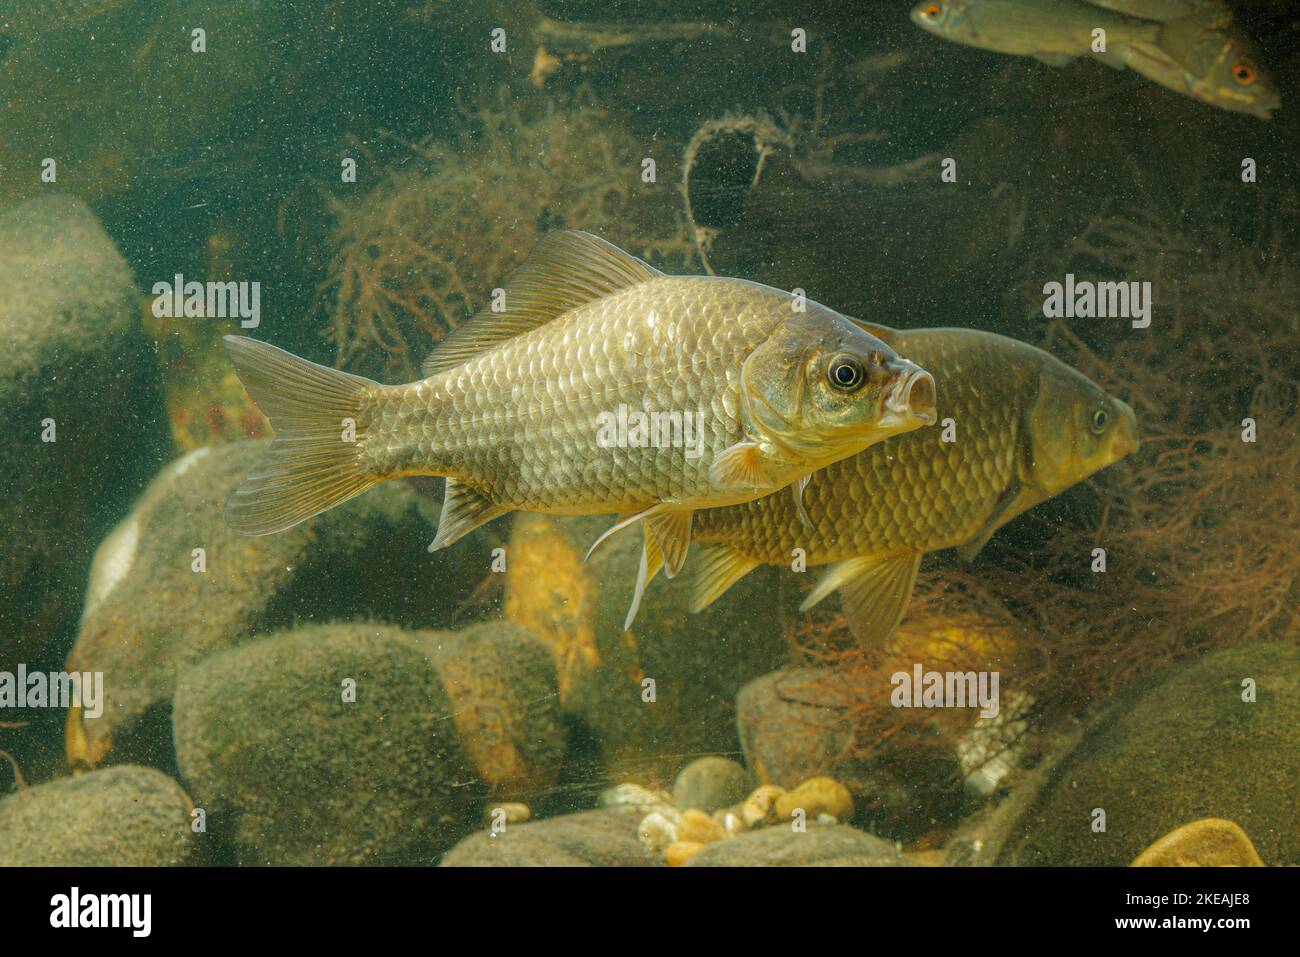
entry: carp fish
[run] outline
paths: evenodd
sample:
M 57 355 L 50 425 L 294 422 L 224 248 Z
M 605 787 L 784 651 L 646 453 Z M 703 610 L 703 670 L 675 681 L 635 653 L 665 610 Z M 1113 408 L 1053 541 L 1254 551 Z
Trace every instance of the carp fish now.
M 971 560 L 1001 525 L 1139 448 L 1137 421 L 1131 408 L 1046 352 L 1016 340 L 986 332 L 962 329 L 889 330 L 869 325 L 873 332 L 941 375 L 940 415 L 955 422 L 955 441 L 945 442 L 939 428 L 900 436 L 813 474 L 803 494 L 803 516 L 787 496 L 771 496 L 741 505 L 696 512 L 692 611 L 704 609 L 758 564 L 790 564 L 796 548 L 804 550 L 808 565 L 832 565 L 800 606 L 806 610 L 838 589 L 849 626 L 860 640 L 883 643 L 903 617 L 924 554 L 952 547 Z
M 281 531 L 395 477 L 418 475 L 446 476 L 445 498 L 432 552 L 514 508 L 559 514 L 622 514 L 624 518 L 597 541 L 642 519 L 657 560 L 673 575 L 685 561 L 695 508 L 734 503 L 791 486 L 814 470 L 888 437 L 934 421 L 933 377 L 863 328 L 825 306 L 758 283 L 733 278 L 669 276 L 591 234 L 568 230 L 544 236 L 495 302 L 450 333 L 422 367 L 425 378 L 403 385 L 386 385 L 304 360 L 269 344 L 230 335 L 225 341 L 236 371 L 276 433 L 267 457 L 232 494 L 225 511 L 229 527 L 252 536 Z

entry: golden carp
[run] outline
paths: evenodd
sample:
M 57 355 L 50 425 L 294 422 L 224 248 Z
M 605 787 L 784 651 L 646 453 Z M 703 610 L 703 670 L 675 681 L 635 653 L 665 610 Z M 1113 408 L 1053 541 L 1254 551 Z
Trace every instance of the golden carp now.
M 972 559 L 997 529 L 1023 512 L 1138 449 L 1137 418 L 1130 407 L 1045 351 L 993 333 L 960 329 L 890 330 L 866 327 L 941 375 L 940 416 L 955 423 L 955 441 L 947 442 L 938 428 L 899 437 L 815 473 L 805 487 L 802 513 L 789 496 L 778 495 L 731 507 L 700 510 L 695 517 L 695 578 L 691 609 L 702 610 L 758 564 L 787 564 L 801 548 L 809 565 L 833 564 L 801 606 L 807 609 L 837 589 L 854 635 L 882 643 L 903 617 L 923 554 L 953 546 Z
M 951 41 L 997 52 L 1033 57 L 1054 66 L 1061 66 L 1080 56 L 1099 56 L 1094 51 L 1094 29 L 1105 29 L 1107 57 L 1114 57 L 1116 49 L 1135 42 L 1157 43 L 1161 26 L 1145 19 L 1099 8 L 1081 0 L 931 0 L 914 5 L 910 18 L 922 29 Z
M 493 306 L 453 331 L 425 363 L 423 380 L 391 387 L 312 363 L 264 343 L 229 335 L 225 340 L 237 372 L 277 433 L 267 458 L 232 495 L 225 513 L 231 528 L 254 535 L 281 531 L 389 479 L 413 474 L 447 477 L 441 520 L 430 550 L 445 547 L 479 526 L 515 508 L 558 514 L 623 513 L 626 517 L 604 535 L 644 519 L 656 566 L 678 571 L 689 547 L 692 511 L 700 506 L 740 502 L 789 486 L 813 470 L 883 439 L 933 421 L 934 383 L 929 374 L 848 319 L 819 304 L 758 283 L 720 277 L 671 277 L 586 232 L 560 231 L 543 238 Z
M 1164 23 L 1158 44 L 1137 42 L 1118 52 L 1126 66 L 1167 88 L 1222 109 L 1249 114 L 1267 120 L 1281 105 L 1280 95 L 1249 41 L 1233 24 L 1231 10 L 1217 0 L 1091 0 L 1097 5 L 1119 12 L 1146 17 Z

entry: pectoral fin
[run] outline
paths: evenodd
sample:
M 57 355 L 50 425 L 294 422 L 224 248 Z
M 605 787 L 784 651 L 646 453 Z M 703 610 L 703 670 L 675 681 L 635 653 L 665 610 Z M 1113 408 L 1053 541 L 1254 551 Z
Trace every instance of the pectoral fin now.
M 834 564 L 801 605 L 801 610 L 807 610 L 837 589 L 841 592 L 843 611 L 854 637 L 879 645 L 885 641 L 901 621 L 913 590 L 922 555 L 920 550 L 908 550 L 885 555 L 861 556 Z
M 427 547 L 430 553 L 448 546 L 480 526 L 503 514 L 512 510 L 509 506 L 498 505 L 458 479 L 447 478 L 443 505 L 435 540 Z
M 957 553 L 961 559 L 968 562 L 973 561 L 994 533 L 1006 519 L 1008 513 L 1020 498 L 1022 487 L 1019 483 L 1013 483 L 1003 494 L 984 523 L 971 539 L 956 548 Z
M 764 453 L 760 442 L 753 440 L 745 440 L 727 448 L 716 456 L 710 467 L 710 482 L 718 489 L 741 488 L 751 490 L 773 489 L 777 481 L 772 472 L 772 463 Z
M 708 544 L 697 547 L 695 577 L 689 608 L 692 613 L 700 612 L 711 604 L 740 579 L 760 564 L 729 545 Z

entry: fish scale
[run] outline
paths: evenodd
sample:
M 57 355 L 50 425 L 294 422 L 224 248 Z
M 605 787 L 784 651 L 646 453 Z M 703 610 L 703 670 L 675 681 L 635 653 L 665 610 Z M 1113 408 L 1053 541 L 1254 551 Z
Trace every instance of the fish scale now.
M 376 397 L 366 440 L 366 452 L 376 472 L 399 475 L 413 470 L 455 473 L 491 499 L 530 509 L 586 510 L 592 501 L 605 501 L 618 510 L 635 511 L 656 500 L 695 501 L 706 483 L 711 454 L 688 460 L 675 448 L 603 448 L 598 444 L 597 415 L 618 410 L 702 412 L 706 453 L 717 453 L 740 440 L 743 430 L 734 412 L 739 404 L 740 381 L 731 371 L 791 313 L 790 298 L 736 279 L 664 277 L 596 302 L 429 381 L 383 389 Z M 672 347 L 684 360 L 674 365 L 656 361 L 650 374 L 645 355 Z M 593 342 L 574 335 L 574 328 L 591 325 L 597 311 L 603 335 Z

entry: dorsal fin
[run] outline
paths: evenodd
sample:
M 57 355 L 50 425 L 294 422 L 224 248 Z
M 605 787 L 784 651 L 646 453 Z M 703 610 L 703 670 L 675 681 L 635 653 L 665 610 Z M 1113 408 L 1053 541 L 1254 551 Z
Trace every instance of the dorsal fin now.
M 505 288 L 505 311 L 495 312 L 488 304 L 448 335 L 423 364 L 422 373 L 426 377 L 461 364 L 505 340 L 523 334 L 580 305 L 663 274 L 646 263 L 594 235 L 578 230 L 565 230 L 548 233 L 536 245 Z

